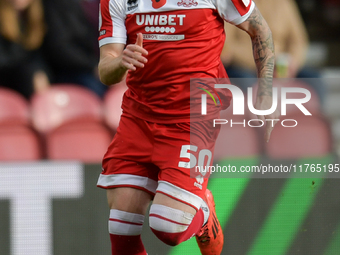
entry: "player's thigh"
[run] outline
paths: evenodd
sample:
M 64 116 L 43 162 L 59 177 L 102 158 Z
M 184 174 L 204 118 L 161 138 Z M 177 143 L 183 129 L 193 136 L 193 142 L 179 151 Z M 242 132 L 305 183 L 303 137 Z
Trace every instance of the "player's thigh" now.
M 104 162 L 103 167 L 103 171 L 98 180 L 98 186 L 107 189 L 107 196 L 110 209 L 115 209 L 128 212 L 142 214 L 144 215 L 150 202 L 154 196 L 157 186 L 157 176 L 158 168 L 149 164 L 143 164 L 131 161 L 113 158 Z
M 154 204 L 159 204 L 195 214 L 200 208 L 205 195 L 205 191 L 208 183 L 209 173 L 202 173 L 196 170 L 197 164 L 211 165 L 213 161 L 213 155 L 215 142 L 219 129 L 211 129 L 205 121 L 200 123 L 181 123 L 174 125 L 168 125 L 160 129 L 159 141 L 155 145 L 155 153 L 154 158 L 160 169 L 158 177 L 158 184 Z M 166 156 L 163 155 L 166 151 Z
M 108 202 L 110 209 L 117 209 L 117 210 L 145 215 L 150 202 L 152 198 L 151 194 L 142 190 L 134 188 L 128 187 L 116 187 L 118 188 L 107 189 L 107 194 Z

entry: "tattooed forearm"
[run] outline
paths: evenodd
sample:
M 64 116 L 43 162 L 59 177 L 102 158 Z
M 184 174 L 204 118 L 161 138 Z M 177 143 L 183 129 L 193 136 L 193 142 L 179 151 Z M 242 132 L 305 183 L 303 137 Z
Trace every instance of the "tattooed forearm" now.
M 258 95 L 264 95 L 271 94 L 273 78 L 274 65 L 275 61 L 273 45 L 271 34 L 269 34 L 266 39 L 265 39 L 258 35 L 252 38 L 253 49 L 253 53 L 255 62 L 257 69 L 257 73 L 259 80 L 259 85 L 260 90 Z
M 269 27 L 259 11 L 256 7 L 252 13 L 244 24 L 240 28 L 246 31 L 251 37 L 253 49 L 253 53 L 255 62 L 257 69 L 257 73 L 259 80 L 259 87 L 258 94 L 259 96 L 266 95 L 271 95 L 272 91 L 272 86 L 274 67 L 275 60 L 274 49 L 274 45 L 271 32 Z

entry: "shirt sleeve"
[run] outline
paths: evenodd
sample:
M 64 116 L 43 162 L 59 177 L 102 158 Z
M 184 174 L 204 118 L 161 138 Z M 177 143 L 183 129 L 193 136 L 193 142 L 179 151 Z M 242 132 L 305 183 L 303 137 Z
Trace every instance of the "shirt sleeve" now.
M 235 25 L 238 25 L 245 21 L 250 15 L 254 9 L 255 7 L 255 3 L 251 0 L 212 0 L 220 16 L 226 21 Z
M 125 2 L 127 1 L 117 0 L 100 0 L 99 17 L 99 39 L 98 37 L 100 47 L 106 44 L 113 43 L 119 43 L 126 44 L 127 37 L 126 33 L 125 20 L 126 16 L 125 7 L 126 9 Z

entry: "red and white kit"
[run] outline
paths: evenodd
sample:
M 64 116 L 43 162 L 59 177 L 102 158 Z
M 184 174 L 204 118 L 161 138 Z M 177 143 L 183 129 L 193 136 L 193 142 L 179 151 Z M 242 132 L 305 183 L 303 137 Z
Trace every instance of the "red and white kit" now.
M 190 178 L 190 170 L 199 162 L 212 163 L 213 149 L 218 130 L 214 134 L 206 133 L 205 122 L 190 122 L 190 78 L 226 78 L 227 75 L 220 59 L 225 37 L 223 20 L 238 25 L 247 19 L 256 5 L 250 0 L 101 0 L 100 29 L 99 46 L 112 43 L 135 44 L 138 32 L 143 34 L 143 47 L 149 52 L 145 66 L 129 73 L 126 81 L 129 89 L 125 93 L 122 106 L 123 114 L 117 133 L 104 158 L 103 169 L 97 185 L 104 188 L 127 186 L 143 189 L 151 193 L 163 192 L 198 209 L 206 187 L 203 177 Z M 231 95 L 226 93 L 225 98 L 230 99 Z M 178 189 L 183 192 L 178 198 Z M 190 135 L 190 131 L 198 135 Z

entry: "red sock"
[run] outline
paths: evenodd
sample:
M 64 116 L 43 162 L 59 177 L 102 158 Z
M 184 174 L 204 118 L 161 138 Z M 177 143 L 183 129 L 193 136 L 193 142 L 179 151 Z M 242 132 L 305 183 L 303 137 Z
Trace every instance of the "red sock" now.
M 112 255 L 147 255 L 143 244 L 140 235 L 136 236 L 127 236 L 110 234 L 111 243 Z
M 142 228 L 144 220 L 144 216 L 139 214 L 130 213 L 113 209 L 110 210 L 109 229 L 111 243 L 112 255 L 147 255 L 144 246 L 142 242 L 141 237 Z

